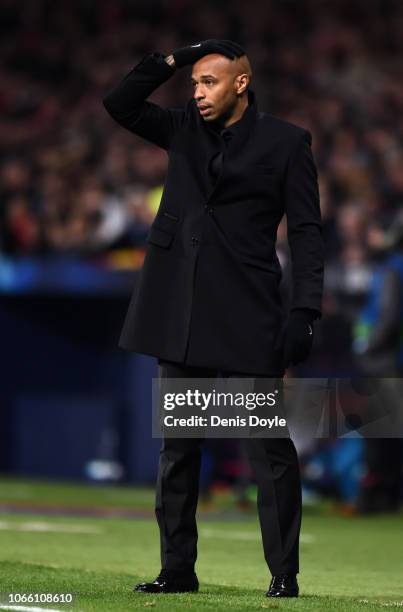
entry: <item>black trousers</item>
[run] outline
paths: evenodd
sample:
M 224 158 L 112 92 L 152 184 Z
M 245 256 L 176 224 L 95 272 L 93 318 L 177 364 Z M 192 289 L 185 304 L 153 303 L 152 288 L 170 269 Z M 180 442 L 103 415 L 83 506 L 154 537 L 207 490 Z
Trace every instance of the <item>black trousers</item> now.
M 299 539 L 302 509 L 300 471 L 297 453 L 293 441 L 289 438 L 243 438 L 248 459 L 255 476 L 258 490 L 257 505 L 265 559 L 272 575 L 299 572 Z M 162 569 L 178 571 L 194 571 L 197 554 L 198 533 L 196 519 L 203 438 L 173 438 L 165 437 L 162 441 L 160 452 L 156 494 L 155 512 L 160 532 L 161 564 Z M 159 376 L 163 378 L 214 378 L 218 376 L 252 377 L 250 374 L 222 372 L 159 360 Z

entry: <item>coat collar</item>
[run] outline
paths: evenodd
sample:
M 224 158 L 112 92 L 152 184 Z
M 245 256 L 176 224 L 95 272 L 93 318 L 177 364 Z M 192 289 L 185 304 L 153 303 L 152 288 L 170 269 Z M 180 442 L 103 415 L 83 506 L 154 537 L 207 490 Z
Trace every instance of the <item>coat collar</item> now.
M 247 138 L 250 134 L 253 125 L 256 120 L 257 112 L 257 102 L 255 92 L 250 87 L 248 90 L 248 104 L 241 118 L 227 128 L 219 128 L 216 124 L 212 125 L 204 121 L 200 113 L 194 100 L 193 100 L 195 112 L 196 112 L 200 128 L 202 129 L 219 143 L 223 133 L 231 133 L 231 138 L 228 143 L 228 149 L 234 152 L 241 148 Z
M 220 130 L 215 129 L 210 125 L 204 121 L 197 107 L 196 101 L 192 98 L 189 103 L 194 114 L 197 127 L 197 134 L 198 142 L 197 147 L 192 147 L 189 153 L 193 161 L 194 172 L 197 174 L 200 182 L 200 187 L 204 195 L 205 203 L 209 201 L 220 187 L 228 171 L 228 164 L 244 150 L 248 139 L 252 135 L 254 126 L 258 114 L 256 97 L 254 91 L 248 88 L 248 104 L 241 118 L 223 131 L 231 132 L 231 139 L 226 143 L 225 152 L 220 174 L 213 184 L 209 170 L 209 165 L 212 158 L 218 152 L 223 150 L 223 138 L 220 134 Z
M 248 92 L 248 104 L 244 111 L 244 112 L 240 119 L 226 128 L 222 128 L 218 125 L 214 124 L 204 123 L 208 130 L 212 130 L 219 133 L 222 137 L 223 133 L 230 133 L 232 137 L 239 131 L 243 132 L 249 128 L 256 115 L 257 109 L 256 97 L 253 90 L 249 89 Z

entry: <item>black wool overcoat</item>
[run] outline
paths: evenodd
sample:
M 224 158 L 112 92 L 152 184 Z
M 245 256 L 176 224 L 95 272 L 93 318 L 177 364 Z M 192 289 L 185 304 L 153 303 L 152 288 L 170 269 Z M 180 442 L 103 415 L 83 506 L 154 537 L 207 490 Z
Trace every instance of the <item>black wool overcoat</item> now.
M 311 151 L 311 133 L 303 128 L 258 110 L 254 90 L 248 90 L 248 105 L 241 119 L 229 127 L 233 135 L 226 148 L 218 131 L 205 123 L 192 97 L 184 108 L 163 108 L 145 99 L 177 71 L 165 62 L 163 54 L 155 52 L 146 55 L 103 100 L 104 107 L 120 125 L 168 152 L 168 168 L 160 205 L 148 235 L 147 250 L 139 282 L 134 289 L 119 341 L 121 348 L 176 362 L 244 373 L 278 375 L 283 373 L 281 355 L 286 317 L 279 290 L 282 273 L 275 247 L 278 224 L 285 213 L 292 264 L 293 291 L 291 308 L 312 308 L 321 317 L 324 251 L 316 166 Z M 222 170 L 214 183 L 209 173 L 209 162 L 220 150 L 224 151 Z

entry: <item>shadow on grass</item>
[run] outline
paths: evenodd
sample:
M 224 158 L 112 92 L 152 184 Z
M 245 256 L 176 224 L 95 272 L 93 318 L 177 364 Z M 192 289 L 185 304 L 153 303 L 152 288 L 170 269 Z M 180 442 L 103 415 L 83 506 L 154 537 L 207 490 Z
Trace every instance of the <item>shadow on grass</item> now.
M 202 583 L 198 593 L 149 594 L 132 592 L 134 585 L 143 581 L 153 580 L 154 576 L 108 571 L 95 571 L 78 568 L 35 563 L 5 561 L 0 563 L 1 591 L 17 593 L 72 593 L 75 597 L 73 605 L 61 604 L 50 606 L 61 610 L 83 612 L 119 612 L 131 610 L 138 610 L 151 607 L 160 610 L 174 611 L 183 609 L 202 610 L 213 610 L 217 612 L 259 610 L 263 609 L 304 610 L 330 610 L 343 611 L 371 609 L 381 609 L 385 606 L 396 605 L 396 601 L 388 604 L 388 600 L 355 596 L 301 594 L 299 598 L 266 598 L 267 585 L 262 585 L 261 589 L 236 586 Z

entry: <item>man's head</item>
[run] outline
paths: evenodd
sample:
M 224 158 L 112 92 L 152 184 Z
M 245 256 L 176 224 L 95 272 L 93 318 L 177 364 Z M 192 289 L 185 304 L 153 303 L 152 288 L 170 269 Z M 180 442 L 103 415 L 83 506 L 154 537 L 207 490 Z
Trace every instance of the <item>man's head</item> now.
M 193 64 L 191 79 L 193 90 L 193 96 L 199 108 L 201 115 L 205 121 L 223 120 L 236 115 L 237 111 L 244 108 L 248 102 L 248 95 L 247 91 L 252 78 L 252 72 L 249 60 L 246 54 L 232 59 L 218 53 L 211 53 L 203 57 Z

